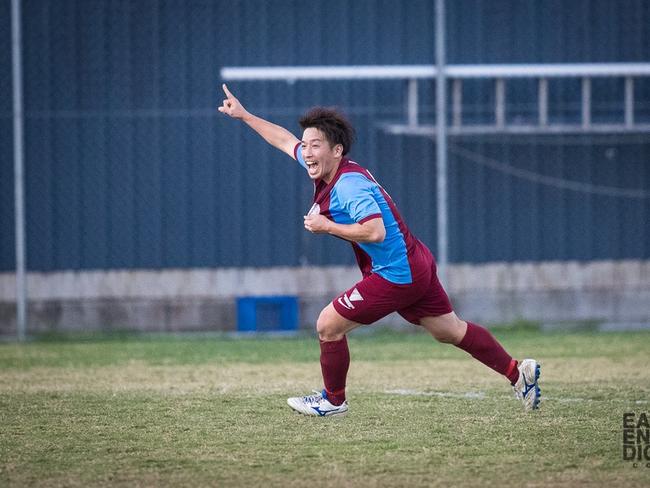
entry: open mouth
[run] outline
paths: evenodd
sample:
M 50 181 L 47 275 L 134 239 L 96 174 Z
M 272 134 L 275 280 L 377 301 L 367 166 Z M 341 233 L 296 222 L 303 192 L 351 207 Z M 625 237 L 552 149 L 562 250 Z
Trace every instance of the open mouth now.
M 308 167 L 308 172 L 311 174 L 316 173 L 319 167 L 319 163 L 314 161 L 306 161 L 307 169 Z

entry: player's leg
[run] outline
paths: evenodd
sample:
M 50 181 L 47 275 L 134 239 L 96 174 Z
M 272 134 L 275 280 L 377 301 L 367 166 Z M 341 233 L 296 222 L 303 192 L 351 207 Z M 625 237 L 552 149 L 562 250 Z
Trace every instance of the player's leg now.
M 332 416 L 345 414 L 348 409 L 345 393 L 346 380 L 350 362 L 350 357 L 346 335 L 349 331 L 359 326 L 360 324 L 344 317 L 337 312 L 331 302 L 321 312 L 317 321 L 317 331 L 319 336 L 320 350 L 320 362 L 324 385 L 324 391 L 303 397 L 289 398 L 287 402 L 291 408 L 306 415 L 317 416 Z
M 538 407 L 540 392 L 538 385 L 539 371 L 539 365 L 536 361 L 527 359 L 518 364 L 505 350 L 489 331 L 479 325 L 461 320 L 453 311 L 451 303 L 445 291 L 437 277 L 435 262 L 431 267 L 430 279 L 423 294 L 418 301 L 399 311 L 401 315 L 412 323 L 421 325 L 435 338 L 439 341 L 452 344 L 468 353 L 477 360 L 506 377 L 512 385 L 517 395 L 523 402 L 526 409 L 533 409 Z
M 372 273 L 347 291 L 342 293 L 323 309 L 319 316 L 316 327 L 318 332 L 321 352 L 320 358 L 321 368 L 325 388 L 320 394 L 291 398 L 287 401 L 293 409 L 307 415 L 320 416 L 338 415 L 346 412 L 348 408 L 345 394 L 346 380 L 350 362 L 350 357 L 346 334 L 357 326 L 370 324 L 398 309 L 400 305 L 411 292 L 408 288 L 395 285 Z
M 346 399 L 345 391 L 346 380 L 350 362 L 350 357 L 346 334 L 353 329 L 361 325 L 340 315 L 330 302 L 320 313 L 317 323 L 317 331 L 319 336 L 320 350 L 320 361 L 325 390 L 330 402 L 335 405 L 341 405 Z
M 509 355 L 503 347 L 487 329 L 477 324 L 463 321 L 453 312 L 438 316 L 430 316 L 421 318 L 420 323 L 430 334 L 440 342 L 449 343 L 469 353 L 473 357 L 487 366 L 506 377 L 511 383 L 518 398 L 522 400 L 526 409 L 530 410 L 538 407 L 541 392 L 538 385 L 540 366 L 534 359 L 526 359 L 519 363 Z
M 514 384 L 518 378 L 517 362 L 507 352 L 488 330 L 476 324 L 466 322 L 461 320 L 453 311 L 444 315 L 424 317 L 420 319 L 420 324 L 438 341 L 452 344 L 470 354 L 476 359 L 492 369 L 505 376 Z

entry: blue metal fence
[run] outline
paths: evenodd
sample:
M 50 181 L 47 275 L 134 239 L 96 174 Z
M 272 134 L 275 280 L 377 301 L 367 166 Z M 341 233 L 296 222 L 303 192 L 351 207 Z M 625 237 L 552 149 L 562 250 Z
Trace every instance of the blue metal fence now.
M 244 266 L 353 263 L 345 243 L 302 231 L 302 216 L 310 206 L 311 184 L 296 164 L 267 145 L 247 128 L 216 113 L 220 98 L 218 72 L 222 65 L 424 64 L 433 62 L 433 1 L 417 0 L 401 3 L 380 0 L 315 2 L 246 0 L 237 2 L 188 0 L 107 1 L 62 0 L 55 2 L 23 2 L 28 266 L 30 270 Z M 515 260 L 650 258 L 650 199 L 613 196 L 549 185 L 546 177 L 585 183 L 587 188 L 614 187 L 650 189 L 650 136 L 627 136 L 454 139 L 450 160 L 451 261 L 464 262 Z M 580 62 L 650 61 L 650 5 L 642 0 L 571 2 L 555 1 L 463 0 L 447 2 L 449 63 Z M 359 140 L 351 156 L 369 168 L 393 196 L 415 234 L 435 246 L 435 145 L 430 139 L 383 134 L 380 123 L 404 119 L 403 83 L 398 81 L 239 83 L 231 88 L 251 110 L 297 132 L 296 118 L 313 104 L 341 105 L 357 125 Z M 13 206 L 10 96 L 0 98 L 0 270 L 13 270 Z M 580 114 L 579 84 L 560 80 L 551 84 L 551 117 L 575 122 Z M 466 121 L 482 122 L 493 115 L 492 87 L 469 83 L 465 87 Z M 9 0 L 0 0 L 0 90 L 10 94 Z M 594 86 L 594 119 L 619 117 L 621 86 Z M 516 81 L 509 90 L 511 117 L 535 117 L 530 101 L 535 88 Z M 650 84 L 637 84 L 634 91 L 641 108 L 635 116 L 650 121 Z M 433 87 L 421 82 L 422 120 L 433 120 Z M 503 165 L 541 175 L 539 179 L 514 176 Z

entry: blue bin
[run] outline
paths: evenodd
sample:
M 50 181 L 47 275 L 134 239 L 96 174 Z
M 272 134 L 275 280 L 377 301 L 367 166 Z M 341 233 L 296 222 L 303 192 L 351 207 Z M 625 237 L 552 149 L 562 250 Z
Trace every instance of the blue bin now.
M 243 332 L 295 331 L 298 329 L 298 300 L 296 296 L 247 296 L 237 298 L 237 330 Z

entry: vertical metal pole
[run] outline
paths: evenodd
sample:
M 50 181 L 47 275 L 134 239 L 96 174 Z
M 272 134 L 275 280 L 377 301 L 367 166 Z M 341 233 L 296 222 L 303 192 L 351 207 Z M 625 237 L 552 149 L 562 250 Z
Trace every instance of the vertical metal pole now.
M 441 282 L 446 285 L 446 278 L 448 262 L 448 237 L 447 154 L 446 104 L 445 41 L 445 0 L 436 0 L 435 7 L 436 20 L 435 24 L 436 81 L 436 145 L 437 167 L 437 249 L 438 275 Z
M 409 80 L 408 81 L 407 110 L 408 114 L 408 123 L 410 127 L 414 127 L 418 125 L 418 80 L 414 78 Z
M 24 122 L 22 92 L 21 26 L 20 0 L 12 0 L 12 56 L 13 74 L 12 78 L 13 86 L 13 133 L 15 213 L 15 248 L 16 270 L 16 311 L 17 337 L 19 341 L 23 341 L 26 335 L 27 313 L 27 292 L 26 287 L 25 228 L 24 195 L 24 147 L 23 128 Z
M 548 80 L 544 78 L 540 78 L 538 88 L 538 120 L 540 127 L 545 128 L 548 124 Z
M 462 124 L 462 79 L 458 78 L 453 80 L 452 85 L 452 111 L 453 115 L 452 124 L 455 129 L 459 129 Z
M 624 114 L 625 126 L 630 129 L 634 124 L 634 80 L 631 76 L 625 77 Z
M 497 127 L 502 128 L 505 126 L 505 103 L 506 105 L 505 96 L 506 98 L 505 89 L 505 80 L 502 78 L 497 78 L 495 84 L 495 122 Z
M 582 106 L 581 110 L 582 124 L 582 128 L 586 130 L 590 127 L 591 123 L 591 79 L 586 77 L 582 79 Z

